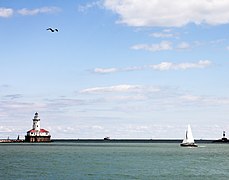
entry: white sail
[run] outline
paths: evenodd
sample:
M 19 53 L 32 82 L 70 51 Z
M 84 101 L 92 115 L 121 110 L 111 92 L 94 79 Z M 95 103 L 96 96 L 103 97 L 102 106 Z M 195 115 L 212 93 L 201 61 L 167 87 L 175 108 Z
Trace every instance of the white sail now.
M 186 130 L 185 137 L 182 143 L 194 143 L 194 139 L 192 133 L 190 125 L 188 125 L 188 129 Z
M 187 143 L 187 129 L 185 132 L 185 137 L 182 142 L 183 144 L 186 143 Z
M 185 147 L 199 147 L 197 146 L 199 145 L 195 144 L 191 129 L 190 125 L 188 125 L 188 128 L 185 133 L 185 137 L 183 141 L 180 145 L 180 146 Z

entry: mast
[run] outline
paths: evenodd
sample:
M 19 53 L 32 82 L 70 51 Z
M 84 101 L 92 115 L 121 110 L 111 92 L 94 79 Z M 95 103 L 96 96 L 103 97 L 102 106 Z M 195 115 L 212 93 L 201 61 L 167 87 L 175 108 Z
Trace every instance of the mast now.
M 182 143 L 187 143 L 187 137 L 188 139 L 187 133 L 187 129 L 185 132 L 185 138 L 184 138 Z
M 185 138 L 184 138 L 182 143 L 186 143 L 190 144 L 194 143 L 194 137 L 193 139 L 192 131 L 190 125 L 188 125 L 188 128 L 185 132 Z

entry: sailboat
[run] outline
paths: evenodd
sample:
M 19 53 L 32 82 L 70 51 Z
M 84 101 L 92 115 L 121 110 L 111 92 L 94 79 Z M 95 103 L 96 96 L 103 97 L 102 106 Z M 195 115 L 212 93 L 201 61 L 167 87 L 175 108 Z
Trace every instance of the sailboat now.
M 197 146 L 199 145 L 195 144 L 191 129 L 190 125 L 188 125 L 188 129 L 186 130 L 185 137 L 183 141 L 180 145 L 180 146 L 185 147 L 199 147 Z

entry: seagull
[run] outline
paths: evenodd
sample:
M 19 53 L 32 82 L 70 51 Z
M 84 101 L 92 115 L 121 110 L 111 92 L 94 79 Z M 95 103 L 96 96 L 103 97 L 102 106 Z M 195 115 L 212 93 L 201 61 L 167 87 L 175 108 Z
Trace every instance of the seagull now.
M 50 30 L 52 32 L 56 32 L 54 31 L 58 32 L 58 29 L 47 28 L 46 30 Z

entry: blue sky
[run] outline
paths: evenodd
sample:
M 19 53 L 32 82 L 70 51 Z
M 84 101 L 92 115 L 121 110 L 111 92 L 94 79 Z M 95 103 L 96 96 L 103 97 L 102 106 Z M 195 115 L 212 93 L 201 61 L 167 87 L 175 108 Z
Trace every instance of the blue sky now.
M 78 1 L 68 0 L 67 3 L 60 0 L 47 1 L 43 0 L 35 1 L 0 0 L 0 31 L 1 37 L 0 50 L 0 138 L 16 138 L 18 134 L 23 138 L 26 133 L 32 126 L 32 119 L 35 112 L 39 112 L 41 120 L 41 127 L 49 130 L 53 138 L 102 138 L 108 135 L 112 138 L 183 138 L 187 124 L 191 124 L 194 138 L 220 138 L 223 130 L 229 131 L 229 83 L 227 79 L 229 75 L 229 16 L 228 12 L 229 2 L 213 0 L 192 0 L 188 2 L 180 0 L 144 0 L 137 0 L 133 1 L 125 0 L 84 0 Z M 58 28 L 59 32 L 52 33 L 46 30 L 48 27 Z

